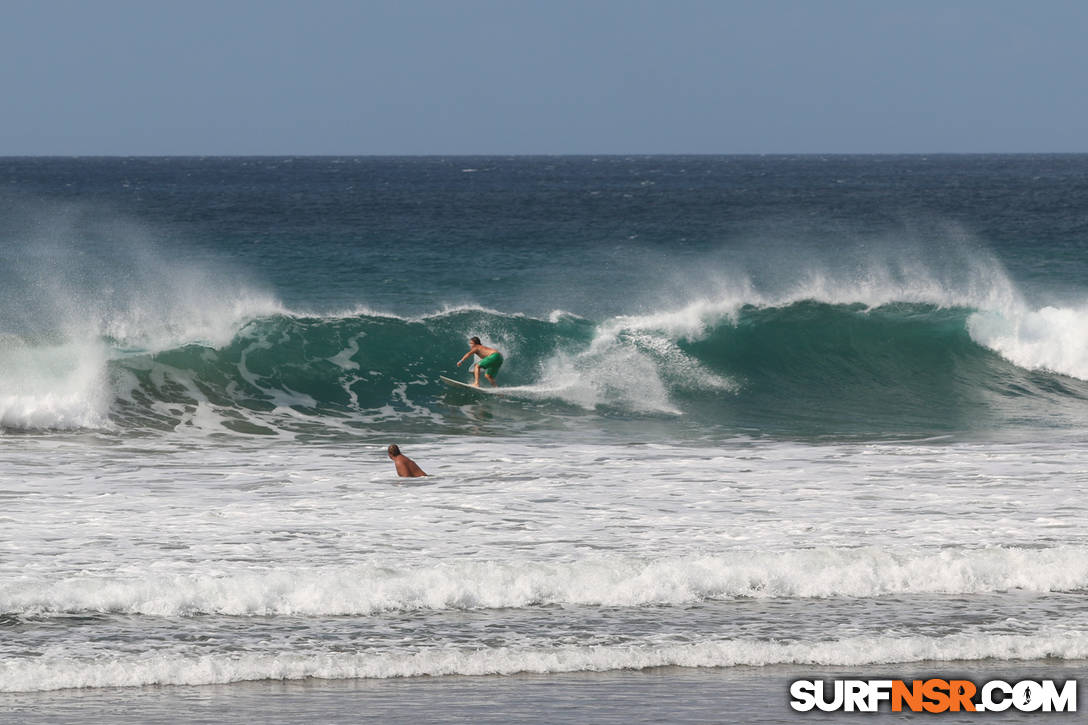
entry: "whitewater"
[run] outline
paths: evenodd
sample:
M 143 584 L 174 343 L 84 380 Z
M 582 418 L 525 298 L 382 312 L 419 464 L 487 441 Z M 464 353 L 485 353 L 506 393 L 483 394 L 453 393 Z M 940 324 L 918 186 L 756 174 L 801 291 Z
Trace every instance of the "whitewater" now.
M 398 716 L 407 721 L 448 688 L 466 688 L 470 699 L 529 692 L 541 676 L 579 708 L 662 677 L 690 695 L 694 722 L 720 704 L 704 680 L 756 689 L 785 710 L 785 679 L 840 669 L 856 675 L 1076 673 L 1088 659 L 1088 510 L 1088 255 L 1070 201 L 1083 197 L 1086 157 L 1031 157 L 403 159 L 96 159 L 5 160 L 12 187 L 1 198 L 0 271 L 0 708 L 24 721 L 63 721 L 74 697 L 105 711 L 132 702 L 131 721 L 165 721 L 196 692 L 253 704 L 254 688 L 282 682 L 302 712 L 345 685 L 370 706 L 405 677 L 430 690 Z M 484 397 L 442 386 L 474 334 L 504 353 L 501 395 Z M 431 475 L 399 480 L 384 451 L 396 442 Z M 327 719 L 345 722 L 354 710 L 332 706 Z M 752 667 L 771 678 L 752 686 Z

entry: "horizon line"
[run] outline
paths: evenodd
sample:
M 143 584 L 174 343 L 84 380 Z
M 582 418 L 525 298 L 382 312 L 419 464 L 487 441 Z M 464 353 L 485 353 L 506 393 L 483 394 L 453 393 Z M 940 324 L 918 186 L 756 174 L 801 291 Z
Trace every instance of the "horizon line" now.
M 1010 151 L 854 152 L 807 152 L 617 152 L 501 153 L 495 152 L 473 153 L 215 153 L 164 153 L 160 154 L 136 153 L 96 153 L 0 154 L 0 159 L 81 159 L 172 158 L 198 159 L 207 158 L 399 158 L 563 158 L 700 157 L 919 157 L 942 156 L 1067 156 L 1088 155 L 1088 151 Z

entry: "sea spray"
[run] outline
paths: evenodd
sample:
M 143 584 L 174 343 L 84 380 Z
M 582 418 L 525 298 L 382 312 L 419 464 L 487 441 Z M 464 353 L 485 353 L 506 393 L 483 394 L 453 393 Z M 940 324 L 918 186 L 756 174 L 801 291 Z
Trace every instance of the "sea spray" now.
M 226 346 L 248 321 L 283 311 L 277 300 L 231 268 L 179 259 L 175 249 L 168 252 L 147 229 L 123 217 L 109 217 L 104 210 L 74 203 L 45 205 L 24 232 L 21 254 L 9 261 L 0 310 L 0 426 L 12 429 L 37 430 L 110 427 L 118 423 L 117 400 L 131 390 L 131 371 L 115 361 L 193 345 Z
M 5 335 L 0 342 L 0 427 L 19 430 L 100 428 L 109 426 L 108 414 L 110 401 L 105 347 L 92 340 L 32 343 L 16 335 Z

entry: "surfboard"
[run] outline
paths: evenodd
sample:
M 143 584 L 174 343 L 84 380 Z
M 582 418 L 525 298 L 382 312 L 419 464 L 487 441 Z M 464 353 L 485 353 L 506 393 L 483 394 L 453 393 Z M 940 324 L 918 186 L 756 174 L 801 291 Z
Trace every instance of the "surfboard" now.
M 478 387 L 472 384 L 463 382 L 449 378 L 445 376 L 439 376 L 440 381 L 451 387 L 462 389 L 476 393 L 491 394 L 499 391 L 495 388 L 490 388 Z

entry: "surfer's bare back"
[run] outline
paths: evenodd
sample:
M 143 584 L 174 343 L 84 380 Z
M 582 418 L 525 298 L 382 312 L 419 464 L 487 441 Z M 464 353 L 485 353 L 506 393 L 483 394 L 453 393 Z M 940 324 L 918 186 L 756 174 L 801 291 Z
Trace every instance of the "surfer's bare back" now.
M 503 357 L 501 353 L 493 348 L 482 345 L 480 339 L 474 336 L 470 338 L 470 349 L 457 363 L 458 368 L 467 358 L 475 354 L 482 358 L 475 364 L 475 386 L 479 388 L 479 380 L 481 369 L 492 386 L 497 386 L 495 379 L 503 362 Z
M 396 444 L 392 444 L 388 446 L 388 456 L 394 462 L 398 477 L 423 477 L 427 475 L 414 461 L 402 453 Z

